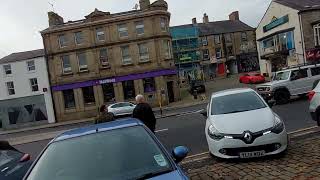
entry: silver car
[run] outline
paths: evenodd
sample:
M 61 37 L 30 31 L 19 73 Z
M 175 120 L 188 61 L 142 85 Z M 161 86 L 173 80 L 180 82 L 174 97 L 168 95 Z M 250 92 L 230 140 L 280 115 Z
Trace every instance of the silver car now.
M 133 111 L 136 106 L 135 104 L 128 102 L 118 102 L 120 103 L 115 103 L 108 106 L 108 112 L 113 113 L 113 114 L 115 117 L 119 116 L 123 116 L 132 115 Z

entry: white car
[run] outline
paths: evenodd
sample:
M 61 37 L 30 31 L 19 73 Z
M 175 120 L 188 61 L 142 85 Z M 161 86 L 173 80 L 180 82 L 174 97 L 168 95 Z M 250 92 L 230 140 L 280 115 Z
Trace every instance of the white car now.
M 317 125 L 320 126 L 320 84 L 318 79 L 317 81 L 315 81 L 313 86 L 313 90 L 309 92 L 308 96 L 310 103 L 309 109 L 312 119 L 317 122 Z
M 121 102 L 113 104 L 112 104 L 108 106 L 108 112 L 113 113 L 114 116 L 116 117 L 121 116 L 125 116 L 132 115 L 133 111 L 136 106 L 135 104 L 128 102 Z
M 207 107 L 207 111 L 203 113 L 207 118 L 205 130 L 206 137 L 210 153 L 214 156 L 227 159 L 234 158 L 250 158 L 278 154 L 286 151 L 288 144 L 288 138 L 284 123 L 278 115 L 274 113 L 267 103 L 263 99 L 259 94 L 252 89 L 232 89 L 212 94 L 210 102 Z
M 289 68 L 277 72 L 273 78 L 272 82 L 267 83 L 259 85 L 256 88 L 259 94 L 267 100 L 273 99 L 276 100 L 277 104 L 285 104 L 289 102 L 291 96 L 305 96 L 308 92 L 312 90 L 312 86 L 315 81 L 320 79 L 320 64 L 316 64 L 314 65 L 306 65 Z

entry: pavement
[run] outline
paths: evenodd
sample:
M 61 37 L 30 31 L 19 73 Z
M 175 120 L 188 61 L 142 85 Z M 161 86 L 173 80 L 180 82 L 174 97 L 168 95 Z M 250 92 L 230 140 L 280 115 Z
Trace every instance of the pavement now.
M 303 136 L 298 136 L 298 138 L 292 138 L 287 153 L 283 156 L 274 156 L 256 159 L 242 160 L 223 160 L 214 158 L 208 155 L 201 158 L 193 156 L 194 160 L 190 160 L 182 164 L 183 168 L 187 173 L 191 180 L 201 180 L 224 179 L 230 180 L 237 179 L 259 179 L 263 180 L 274 179 L 293 179 L 302 180 L 306 179 L 311 180 L 315 180 L 320 179 L 320 133 L 318 128 L 317 133 L 307 133 Z

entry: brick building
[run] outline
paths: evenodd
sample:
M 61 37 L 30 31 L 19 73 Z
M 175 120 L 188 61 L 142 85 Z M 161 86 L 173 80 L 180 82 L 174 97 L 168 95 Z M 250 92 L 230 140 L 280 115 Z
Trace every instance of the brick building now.
M 49 22 L 49 27 L 41 32 L 48 62 L 50 82 L 51 82 L 57 120 L 62 121 L 92 117 L 96 116 L 98 107 L 102 104 L 125 101 L 133 101 L 136 94 L 144 94 L 148 102 L 155 106 L 158 105 L 161 99 L 163 105 L 179 99 L 179 92 L 177 86 L 177 78 L 174 63 L 172 59 L 171 40 L 169 29 L 170 14 L 168 11 L 168 4 L 163 0 L 158 0 L 151 4 L 149 0 L 140 0 L 140 9 L 126 12 L 112 14 L 108 12 L 100 11 L 96 9 L 82 20 L 64 22 L 62 17 L 53 12 L 48 12 Z

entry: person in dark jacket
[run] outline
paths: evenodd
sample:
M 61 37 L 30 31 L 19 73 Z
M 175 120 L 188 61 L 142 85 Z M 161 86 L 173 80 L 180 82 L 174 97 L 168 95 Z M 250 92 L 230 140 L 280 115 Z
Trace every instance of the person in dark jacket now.
M 145 99 L 143 95 L 137 95 L 136 98 L 137 105 L 134 110 L 133 113 L 133 118 L 139 119 L 141 121 L 153 132 L 155 132 L 156 124 L 156 119 L 154 114 L 150 105 L 145 102 Z
M 106 105 L 101 105 L 100 110 L 99 108 L 100 113 L 98 118 L 95 119 L 95 124 L 98 124 L 107 122 L 114 121 L 115 119 L 113 114 L 109 112 L 108 113 L 108 109 Z

